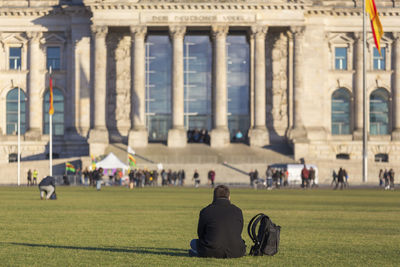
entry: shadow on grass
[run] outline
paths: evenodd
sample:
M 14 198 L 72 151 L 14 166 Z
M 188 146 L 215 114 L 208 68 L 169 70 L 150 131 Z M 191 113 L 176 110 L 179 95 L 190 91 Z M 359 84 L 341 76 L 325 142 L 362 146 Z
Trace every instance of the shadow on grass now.
M 83 250 L 92 251 L 118 252 L 126 253 L 149 254 L 157 255 L 180 256 L 188 256 L 188 250 L 184 249 L 170 248 L 166 248 L 144 247 L 121 248 L 105 247 L 87 247 L 69 246 L 57 245 L 43 244 L 21 243 L 12 242 L 10 243 L 2 243 L 4 244 L 8 244 L 20 246 L 52 248 L 59 249 Z

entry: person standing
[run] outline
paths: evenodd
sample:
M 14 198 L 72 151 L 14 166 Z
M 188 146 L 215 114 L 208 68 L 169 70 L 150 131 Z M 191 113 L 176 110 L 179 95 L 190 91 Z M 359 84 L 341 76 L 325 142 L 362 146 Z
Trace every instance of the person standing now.
M 209 205 L 201 210 L 199 217 L 198 225 L 197 229 L 198 239 L 191 240 L 190 245 L 189 256 L 200 257 L 227 258 L 236 258 L 244 256 L 246 252 L 246 248 L 245 243 L 241 236 L 243 227 L 243 215 L 241 209 L 230 203 L 230 192 L 228 187 L 224 185 L 219 185 L 214 189 L 213 202 Z
M 302 188 L 307 188 L 309 185 L 309 170 L 307 169 L 305 163 L 304 166 L 301 172 L 302 186 Z
M 387 169 L 385 169 L 383 176 L 385 184 L 385 190 L 391 189 L 390 188 L 389 181 L 389 175 Z
M 211 183 L 211 187 L 214 188 L 214 184 L 215 178 L 216 173 L 215 173 L 214 169 L 211 169 L 208 174 L 208 178 Z
M 272 186 L 272 174 L 273 176 L 272 168 L 269 166 L 268 165 L 266 172 L 266 178 L 267 188 L 271 188 Z
M 380 169 L 378 177 L 379 179 L 379 187 L 382 187 L 383 183 L 383 182 L 384 176 L 383 178 L 384 174 L 384 173 L 382 169 Z
M 391 168 L 389 171 L 390 188 L 392 190 L 394 190 L 394 176 L 395 174 L 393 169 Z
M 100 167 L 99 169 L 94 172 L 94 179 L 96 182 L 96 187 L 97 191 L 100 191 L 101 189 L 102 180 L 103 172 L 103 168 Z
M 309 174 L 309 178 L 311 185 L 311 187 L 315 187 L 316 186 L 315 181 L 315 169 L 312 167 L 310 167 Z
M 200 181 L 199 174 L 196 168 L 193 175 L 194 185 L 196 188 L 199 187 Z
M 38 171 L 35 169 L 34 168 L 33 175 L 33 184 L 36 185 L 37 185 L 37 183 Z
M 87 186 L 88 184 L 89 177 L 90 173 L 88 169 L 88 167 L 86 167 L 82 174 L 83 174 L 84 180 L 84 185 Z
M 27 175 L 27 186 L 31 186 L 32 184 L 32 173 L 31 169 L 29 169 Z
M 331 188 L 334 184 L 336 188 L 337 184 L 337 174 L 335 170 L 333 170 L 332 173 L 332 177 Z

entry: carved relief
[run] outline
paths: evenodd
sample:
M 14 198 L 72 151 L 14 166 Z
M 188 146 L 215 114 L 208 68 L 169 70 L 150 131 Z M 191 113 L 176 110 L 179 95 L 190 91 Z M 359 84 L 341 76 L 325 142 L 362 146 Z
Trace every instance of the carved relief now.
M 277 32 L 279 33 L 271 33 L 267 39 L 267 55 L 266 59 L 267 75 L 267 124 L 269 129 L 273 129 L 278 136 L 283 136 L 287 127 L 288 120 L 287 113 L 287 54 L 288 38 L 284 33 Z
M 108 53 L 107 70 L 107 125 L 111 133 L 116 132 L 120 135 L 126 135 L 130 127 L 130 84 L 131 86 L 130 69 L 131 60 L 130 56 L 131 40 L 130 36 L 119 33 L 109 33 L 107 40 Z

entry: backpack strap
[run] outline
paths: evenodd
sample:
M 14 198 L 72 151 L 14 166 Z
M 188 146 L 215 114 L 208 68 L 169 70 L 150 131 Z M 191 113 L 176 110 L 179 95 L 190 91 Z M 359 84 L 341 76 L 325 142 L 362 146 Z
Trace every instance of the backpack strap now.
M 260 214 L 255 215 L 251 220 L 248 225 L 248 233 L 250 237 L 254 243 L 258 243 L 256 232 L 255 232 L 257 225 L 261 220 L 266 215 L 262 213 L 258 213 Z

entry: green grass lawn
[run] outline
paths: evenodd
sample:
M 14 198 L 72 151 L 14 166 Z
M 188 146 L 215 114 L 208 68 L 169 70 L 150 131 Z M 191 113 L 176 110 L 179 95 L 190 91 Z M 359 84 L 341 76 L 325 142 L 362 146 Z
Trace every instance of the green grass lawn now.
M 205 188 L 147 188 L 131 191 L 127 188 L 107 187 L 98 193 L 93 188 L 79 187 L 57 187 L 58 201 L 41 201 L 37 188 L 0 187 L 0 266 L 225 266 L 400 266 L 400 191 L 356 190 L 339 191 L 327 190 L 278 190 L 274 191 L 243 189 L 231 189 L 231 201 L 243 210 L 245 222 L 245 229 L 242 235 L 246 242 L 248 253 L 251 243 L 247 233 L 247 224 L 253 215 L 262 212 L 270 216 L 274 222 L 282 227 L 280 249 L 279 253 L 272 257 L 254 257 L 248 256 L 238 259 L 208 259 L 188 257 L 187 252 L 190 240 L 196 237 L 197 222 L 200 209 L 210 203 L 212 196 L 212 190 Z

